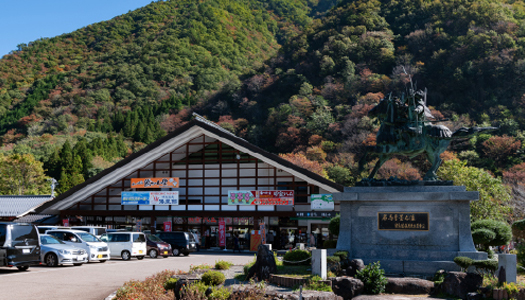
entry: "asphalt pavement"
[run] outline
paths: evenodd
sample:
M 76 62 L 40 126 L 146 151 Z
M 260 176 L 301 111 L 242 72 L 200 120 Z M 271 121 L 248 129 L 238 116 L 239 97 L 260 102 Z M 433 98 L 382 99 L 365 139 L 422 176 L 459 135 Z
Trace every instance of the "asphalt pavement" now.
M 214 265 L 217 260 L 226 260 L 238 265 L 243 265 L 253 260 L 253 253 L 242 254 L 205 252 L 197 252 L 186 256 L 152 259 L 147 257 L 142 260 L 133 259 L 129 261 L 111 260 L 105 263 L 90 263 L 79 266 L 63 266 L 54 268 L 43 266 L 30 267 L 27 272 L 21 272 L 14 268 L 0 268 L 0 299 L 17 300 L 32 299 L 30 300 L 49 299 L 102 300 L 122 286 L 128 280 L 143 280 L 147 277 L 166 269 L 188 271 L 191 265 L 207 264 Z

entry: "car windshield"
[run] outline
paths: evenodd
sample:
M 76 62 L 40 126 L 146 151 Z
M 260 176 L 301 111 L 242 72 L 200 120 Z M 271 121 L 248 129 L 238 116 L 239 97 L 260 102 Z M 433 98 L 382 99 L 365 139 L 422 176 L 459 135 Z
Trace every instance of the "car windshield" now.
M 42 245 L 57 244 L 66 244 L 53 237 L 54 236 L 44 235 L 39 237 Z
M 186 233 L 185 233 L 188 237 L 189 235 L 189 242 L 194 243 L 195 243 L 195 240 L 193 234 L 189 233 L 190 234 Z
M 83 241 L 88 242 L 100 242 L 102 241 L 95 236 L 89 233 L 80 232 L 78 233 L 77 233 Z
M 148 235 L 148 239 L 153 242 L 165 242 L 162 240 L 158 237 L 154 235 L 150 235 L 152 234 Z

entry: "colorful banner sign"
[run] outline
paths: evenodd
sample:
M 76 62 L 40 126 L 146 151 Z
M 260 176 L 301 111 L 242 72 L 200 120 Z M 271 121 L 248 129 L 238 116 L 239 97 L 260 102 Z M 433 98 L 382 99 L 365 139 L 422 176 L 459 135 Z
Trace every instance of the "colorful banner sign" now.
M 136 222 L 136 231 L 141 232 L 142 230 L 142 221 L 141 219 L 137 219 Z
M 312 194 L 311 197 L 311 209 L 314 210 L 334 210 L 334 201 L 332 195 L 333 194 Z
M 168 221 L 163 223 L 164 225 L 164 231 L 167 232 L 172 231 L 172 223 Z
M 179 178 L 169 177 L 167 178 L 131 178 L 131 188 L 178 188 L 179 186 Z
M 260 223 L 259 225 L 261 233 L 261 238 L 262 244 L 266 244 L 266 234 L 265 225 L 264 223 Z
M 65 218 L 67 219 L 64 219 L 62 220 L 63 224 L 63 226 L 68 227 L 69 227 L 69 219 Z
M 121 192 L 121 205 L 179 205 L 179 191 L 157 191 L 155 192 Z
M 225 247 L 226 245 L 226 229 L 225 222 L 226 221 L 223 220 L 219 221 L 218 236 L 219 234 L 219 247 Z
M 228 205 L 294 205 L 294 190 L 281 190 L 259 191 L 253 191 L 239 190 L 237 191 L 228 191 Z

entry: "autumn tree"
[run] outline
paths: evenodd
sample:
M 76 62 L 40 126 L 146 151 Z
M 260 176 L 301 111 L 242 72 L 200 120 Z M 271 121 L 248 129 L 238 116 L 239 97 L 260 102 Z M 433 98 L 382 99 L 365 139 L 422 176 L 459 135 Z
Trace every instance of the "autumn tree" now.
M 50 185 L 45 181 L 49 178 L 44 174 L 43 163 L 36 160 L 32 154 L 13 154 L 8 156 L 0 156 L 0 193 L 4 195 L 27 195 L 50 194 Z
M 290 153 L 286 154 L 280 154 L 279 156 L 287 160 L 300 167 L 320 175 L 326 178 L 328 178 L 328 176 L 322 165 L 318 162 L 309 160 L 304 154 L 298 153 Z
M 444 161 L 438 171 L 438 176 L 443 180 L 453 180 L 455 185 L 461 185 L 465 186 L 467 191 L 479 191 L 479 201 L 471 201 L 471 221 L 484 219 L 505 220 L 509 219 L 512 210 L 509 203 L 511 197 L 509 189 L 502 183 L 501 179 L 495 177 L 485 170 L 474 167 L 466 166 L 466 162 L 453 160 Z

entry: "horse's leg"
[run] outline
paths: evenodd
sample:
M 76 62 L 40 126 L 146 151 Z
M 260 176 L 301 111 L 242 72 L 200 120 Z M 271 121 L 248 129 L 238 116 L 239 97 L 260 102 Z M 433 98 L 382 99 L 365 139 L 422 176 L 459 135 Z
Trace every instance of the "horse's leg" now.
M 443 152 L 437 151 L 427 151 L 427 157 L 430 163 L 431 163 L 431 167 L 426 174 L 425 173 L 424 180 L 428 180 L 433 181 L 438 179 L 436 172 L 442 162 L 442 160 L 439 155 Z
M 373 179 L 380 168 L 386 161 L 390 159 L 390 155 L 386 154 L 381 154 L 378 161 L 368 177 L 368 179 Z

